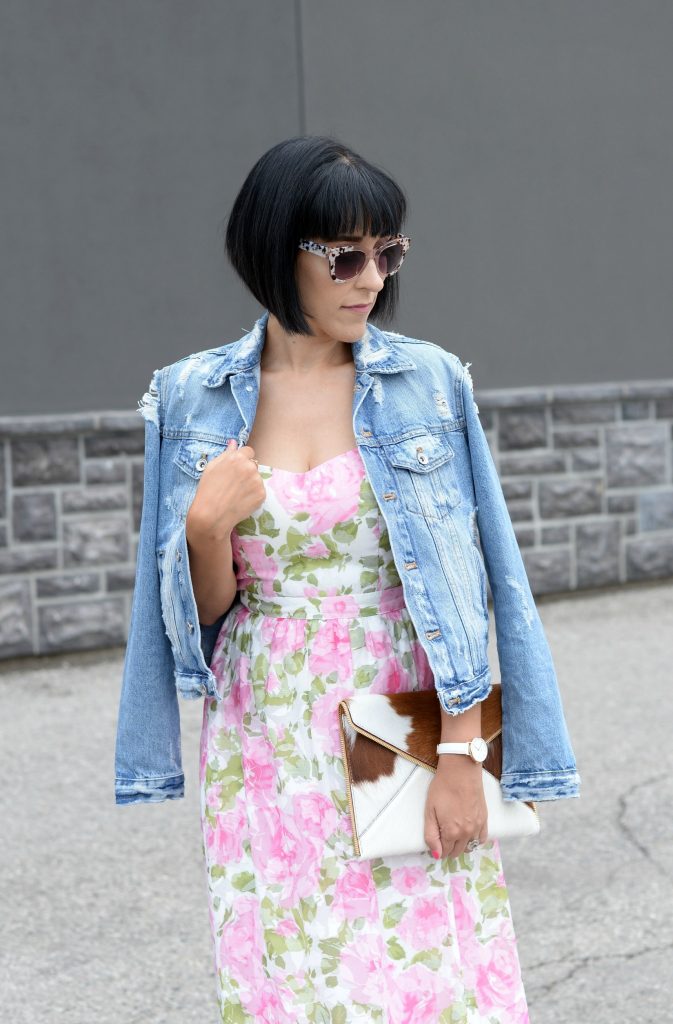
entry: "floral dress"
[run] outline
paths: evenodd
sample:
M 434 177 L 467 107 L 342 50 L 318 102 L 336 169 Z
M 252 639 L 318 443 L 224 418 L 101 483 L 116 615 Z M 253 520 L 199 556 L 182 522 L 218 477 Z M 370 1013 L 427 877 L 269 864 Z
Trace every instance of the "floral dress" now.
M 205 698 L 200 757 L 201 821 L 220 1020 L 229 1024 L 318 1022 L 322 1024 L 525 1024 L 529 1020 L 499 843 L 494 839 L 459 857 L 434 859 L 430 852 L 354 861 L 338 724 L 338 702 L 359 691 L 384 692 L 433 688 L 433 675 L 406 608 L 385 525 L 356 447 L 302 473 L 259 465 L 267 493 L 264 502 L 232 531 L 232 546 L 240 592 L 218 634 L 211 663 L 223 700 Z

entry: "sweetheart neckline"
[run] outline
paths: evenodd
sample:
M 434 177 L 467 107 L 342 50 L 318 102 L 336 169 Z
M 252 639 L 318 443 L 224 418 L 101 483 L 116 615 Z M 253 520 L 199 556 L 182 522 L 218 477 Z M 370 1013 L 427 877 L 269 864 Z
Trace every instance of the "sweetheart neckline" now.
M 258 463 L 258 468 L 269 470 L 273 472 L 278 472 L 293 476 L 305 476 L 318 470 L 340 458 L 353 453 L 359 450 L 357 445 L 346 451 L 339 453 L 332 457 L 305 471 L 295 471 L 284 469 L 280 467 L 275 467 L 265 464 Z

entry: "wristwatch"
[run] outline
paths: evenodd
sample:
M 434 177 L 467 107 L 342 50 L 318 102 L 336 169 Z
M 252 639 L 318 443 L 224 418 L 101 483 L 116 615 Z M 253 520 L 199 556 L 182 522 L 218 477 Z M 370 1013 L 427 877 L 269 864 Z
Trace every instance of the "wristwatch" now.
M 438 754 L 447 753 L 451 753 L 464 754 L 470 756 L 475 763 L 483 763 L 487 757 L 488 751 L 488 744 L 481 736 L 477 736 L 466 742 L 442 742 L 437 745 L 436 750 Z

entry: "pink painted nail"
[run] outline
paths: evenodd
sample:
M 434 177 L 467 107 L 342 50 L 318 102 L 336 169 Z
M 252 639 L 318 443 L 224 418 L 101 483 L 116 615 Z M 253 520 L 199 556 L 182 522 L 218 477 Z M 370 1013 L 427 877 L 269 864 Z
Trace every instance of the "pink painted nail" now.
M 439 859 L 440 858 L 440 854 L 438 851 L 434 850 L 432 851 L 432 855 L 435 859 Z

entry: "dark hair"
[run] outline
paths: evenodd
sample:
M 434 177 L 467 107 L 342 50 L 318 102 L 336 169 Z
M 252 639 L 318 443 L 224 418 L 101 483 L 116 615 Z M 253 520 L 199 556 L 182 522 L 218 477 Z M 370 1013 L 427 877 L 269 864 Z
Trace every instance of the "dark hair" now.
M 386 172 L 369 162 L 333 137 L 305 135 L 287 139 L 271 147 L 254 164 L 234 201 L 226 228 L 225 252 L 238 275 L 257 300 L 276 316 L 285 330 L 292 333 L 311 334 L 312 330 L 301 308 L 295 277 L 295 266 L 300 238 L 328 238 L 357 233 L 383 236 L 400 232 L 406 216 L 407 203 L 402 189 Z M 385 279 L 369 318 L 380 323 L 390 323 L 395 313 L 398 301 L 398 274 Z

